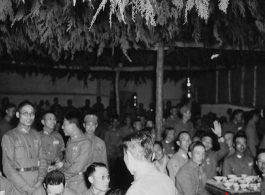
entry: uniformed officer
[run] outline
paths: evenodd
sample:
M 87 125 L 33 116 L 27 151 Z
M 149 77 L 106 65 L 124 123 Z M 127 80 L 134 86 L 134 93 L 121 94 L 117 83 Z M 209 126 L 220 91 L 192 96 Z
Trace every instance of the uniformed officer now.
M 46 111 L 48 112 L 45 112 L 41 121 L 41 122 L 44 126 L 42 131 L 40 133 L 42 144 L 43 149 L 46 153 L 47 157 L 47 161 L 48 165 L 53 165 L 63 160 L 63 153 L 65 146 L 64 141 L 60 133 L 54 131 L 54 129 L 56 125 L 56 116 L 50 111 Z
M 83 174 L 86 170 L 88 166 L 92 163 L 92 143 L 82 131 L 81 128 L 82 123 L 81 122 L 81 118 L 79 113 L 75 111 L 70 111 L 65 115 L 63 124 L 62 128 L 66 136 L 71 136 L 67 143 L 66 150 L 66 155 L 62 170 L 65 176 L 66 182 L 66 186 L 80 193 L 81 193 L 87 190 L 87 188 Z
M 259 149 L 258 152 L 257 156 L 257 160 L 256 163 L 259 169 L 262 173 L 263 179 L 260 185 L 260 191 L 261 195 L 265 195 L 265 182 L 264 178 L 265 174 L 265 149 Z
M 3 158 L 3 169 L 6 176 L 14 186 L 14 195 L 22 195 L 30 194 L 41 185 L 44 178 L 47 172 L 47 166 L 46 155 L 42 148 L 41 139 L 39 133 L 33 129 L 31 127 L 35 117 L 35 110 L 33 104 L 27 101 L 25 101 L 19 104 L 18 109 L 16 113 L 16 117 L 19 118 L 19 124 L 15 129 L 11 130 L 4 135 L 2 140 Z
M 83 124 L 86 131 L 86 133 L 85 133 L 90 141 L 92 142 L 92 146 L 93 158 L 92 162 L 99 162 L 103 163 L 107 165 L 107 158 L 106 147 L 105 142 L 95 135 L 95 131 L 98 125 L 98 117 L 94 115 L 86 115 L 84 119 L 84 124 Z
M 8 195 L 12 195 L 13 193 L 13 189 L 14 191 L 12 183 L 7 179 L 4 177 L 3 178 L 1 171 L 0 174 L 0 195 L 1 193 L 5 195 L 5 194 Z

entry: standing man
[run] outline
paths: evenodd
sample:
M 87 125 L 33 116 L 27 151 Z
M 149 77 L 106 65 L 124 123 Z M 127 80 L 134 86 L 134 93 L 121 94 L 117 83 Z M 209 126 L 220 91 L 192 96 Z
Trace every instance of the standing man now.
M 176 185 L 178 190 L 181 195 L 199 195 L 197 194 L 205 195 L 209 194 L 205 189 L 207 178 L 201 166 L 203 160 L 205 156 L 205 148 L 203 144 L 201 142 L 197 141 L 198 142 L 193 142 L 189 147 L 189 156 L 192 158 L 183 166 L 182 166 L 177 174 Z
M 87 188 L 83 174 L 86 170 L 88 166 L 92 163 L 92 143 L 82 131 L 81 128 L 82 123 L 81 122 L 81 118 L 79 113 L 75 111 L 71 111 L 66 114 L 64 118 L 63 126 L 62 127 L 64 132 L 66 136 L 71 136 L 67 143 L 65 161 L 63 165 L 62 172 L 64 173 L 66 181 L 68 187 L 80 193 L 81 193 L 87 190 Z
M 134 181 L 128 190 L 127 189 L 126 195 L 175 195 L 176 191 L 175 187 L 172 181 L 168 176 L 163 173 L 159 172 L 151 161 L 151 158 L 153 154 L 153 145 L 152 136 L 145 132 L 138 131 L 131 134 L 124 138 L 123 141 L 124 160 L 127 168 L 134 177 Z
M 175 153 L 169 161 L 167 165 L 167 167 L 169 174 L 170 177 L 174 183 L 175 184 L 176 184 L 175 179 L 176 181 L 176 176 L 179 170 L 183 165 L 187 163 L 189 159 L 188 156 L 188 150 L 189 146 L 191 143 L 191 138 L 188 132 L 184 131 L 181 131 L 178 135 L 176 141 L 176 142 L 179 147 L 179 149 L 177 153 Z
M 176 106 L 172 106 L 170 110 L 170 116 L 167 118 L 166 122 L 166 126 L 169 127 L 173 127 L 177 124 L 178 124 L 180 120 L 178 116 L 178 111 Z
M 59 162 L 63 161 L 63 152 L 65 148 L 64 140 L 63 139 L 61 135 L 61 134 L 56 131 L 54 131 L 54 129 L 56 125 L 56 116 L 50 111 L 46 111 L 48 112 L 45 112 L 41 121 L 41 122 L 44 126 L 42 132 L 41 130 L 40 135 L 42 143 L 43 150 L 45 151 L 48 165 L 54 165 Z
M 2 176 L 2 172 L 0 172 L 0 194 L 3 193 L 7 195 L 12 195 L 13 193 L 13 189 L 14 191 L 12 183 L 7 179 L 6 178 Z
M 204 133 L 206 134 L 202 135 L 202 142 L 205 147 L 205 157 L 202 164 L 202 167 L 205 173 L 206 173 L 207 179 L 212 179 L 213 177 L 217 175 L 217 168 L 218 162 L 224 158 L 229 152 L 229 148 L 224 139 L 222 136 L 222 131 L 220 123 L 216 121 L 213 122 L 214 126 L 214 129 L 212 129 L 213 133 Z M 218 138 L 218 141 L 220 145 L 220 149 L 217 151 L 212 151 L 214 138 L 213 132 Z
M 41 186 L 43 180 L 47 172 L 47 166 L 46 155 L 42 148 L 41 140 L 40 136 L 38 132 L 31 128 L 32 123 L 34 122 L 35 114 L 35 110 L 33 104 L 27 101 L 25 101 L 19 104 L 16 116 L 19 120 L 18 126 L 14 129 L 9 131 L 4 135 L 2 139 L 3 161 L 3 169 L 6 176 L 14 186 L 14 195 L 22 195 L 31 194 L 36 189 Z
M 4 134 L 15 127 L 13 123 L 13 119 L 15 115 L 16 111 L 16 106 L 14 104 L 10 103 L 8 104 L 7 105 L 5 109 L 5 114 L 4 118 L 0 120 L 0 143 L 1 141 L 1 140 Z
M 84 126 L 86 133 L 85 133 L 90 141 L 92 142 L 92 152 L 93 154 L 92 163 L 95 162 L 100 162 L 105 164 L 106 166 L 107 164 L 107 159 L 106 146 L 104 141 L 95 135 L 95 131 L 98 125 L 98 117 L 94 115 L 86 115 L 84 119 Z
M 193 127 L 192 123 L 190 121 L 191 116 L 191 112 L 189 107 L 185 105 L 186 106 L 184 106 L 180 109 L 181 121 L 180 119 L 179 123 L 175 124 L 174 127 L 175 132 L 175 136 L 176 138 L 178 134 L 182 131 L 187 131 L 190 135 L 192 137 L 195 135 L 196 131 Z
M 15 127 L 13 123 L 14 122 L 13 119 L 15 115 L 16 111 L 16 106 L 14 104 L 8 103 L 5 109 L 5 113 L 4 118 L 0 120 L 0 143 L 1 145 L 1 141 L 4 134 Z M 0 171 L 3 171 L 2 160 L 2 150 L 0 150 Z
M 246 127 L 245 131 L 247 136 L 248 142 L 248 146 L 253 156 L 257 156 L 256 155 L 257 146 L 259 145 L 259 140 L 256 128 L 256 124 L 258 123 L 260 117 L 259 113 L 255 111 L 251 111 L 250 116 L 251 117 Z
M 222 128 L 223 130 L 223 134 L 224 134 L 229 131 L 234 133 L 235 135 L 238 131 L 243 130 L 244 130 L 243 115 L 243 111 L 239 109 L 238 109 L 234 111 L 232 115 L 232 120 L 231 120 L 228 122 L 224 123 Z

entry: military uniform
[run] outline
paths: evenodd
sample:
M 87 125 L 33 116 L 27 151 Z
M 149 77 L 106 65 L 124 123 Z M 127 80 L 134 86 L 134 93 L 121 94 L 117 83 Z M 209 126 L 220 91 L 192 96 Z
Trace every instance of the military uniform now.
M 16 128 L 8 132 L 4 135 L 2 140 L 3 158 L 3 169 L 6 176 L 12 183 L 14 186 L 14 195 L 30 194 L 36 189 L 33 187 L 38 181 L 42 182 L 47 172 L 47 168 L 46 153 L 42 150 L 41 139 L 39 133 L 31 128 L 28 132 L 19 124 Z
M 92 142 L 92 148 L 93 158 L 92 162 L 100 162 L 105 164 L 108 165 L 107 158 L 106 147 L 105 142 L 98 137 L 94 135 L 92 136 L 87 135 L 88 139 Z
M 179 149 L 177 153 L 175 153 L 169 161 L 167 165 L 167 167 L 169 174 L 170 177 L 174 183 L 175 185 L 175 179 L 178 172 L 181 167 L 188 162 L 189 159 L 188 158 L 187 154 L 184 150 L 180 149 Z
M 163 140 L 165 141 L 162 141 L 163 149 L 164 154 L 168 156 L 170 158 L 174 155 L 176 151 L 175 150 L 175 145 L 174 141 L 170 142 L 167 141 L 167 140 Z
M 34 191 L 32 195 L 47 195 L 47 194 L 44 188 L 43 187 L 42 185 L 41 187 L 40 187 L 36 190 Z M 66 187 L 64 190 L 62 195 L 77 195 L 77 191 L 76 193 L 75 191 L 71 189 Z
M 182 166 L 177 174 L 176 180 L 176 184 L 179 194 L 184 195 L 193 195 L 204 194 L 208 194 L 208 193 L 205 189 L 205 187 L 207 179 L 206 175 L 202 169 L 202 167 L 195 163 L 191 160 L 190 160 L 183 166 Z
M 265 195 L 265 181 L 263 176 L 263 180 L 260 185 L 260 195 Z
M 175 116 L 171 115 L 167 118 L 166 122 L 166 126 L 169 127 L 173 127 L 180 122 L 180 120 L 178 116 Z
M 119 134 L 121 138 L 122 139 L 133 132 L 134 131 L 132 126 L 127 127 L 125 124 L 124 126 L 122 126 L 119 130 Z
M 112 128 L 114 127 L 110 127 L 110 128 L 105 134 L 105 140 L 104 140 L 106 145 L 107 151 L 108 160 L 110 164 L 110 165 L 108 166 L 112 166 L 111 164 L 114 163 L 116 158 L 122 154 L 120 149 L 119 146 L 120 138 L 121 140 L 120 135 L 118 130 L 114 131 Z
M 256 146 L 259 145 L 259 140 L 258 135 L 256 130 L 256 126 L 254 122 L 253 121 L 249 121 L 249 122 L 246 127 L 245 131 L 247 136 L 247 145 L 248 145 L 250 150 L 252 154 L 252 155 L 256 156 Z
M 226 132 L 233 132 L 235 135 L 238 131 L 243 130 L 244 130 L 244 125 L 243 123 L 235 124 L 234 121 L 231 121 L 224 123 L 222 127 L 222 132 L 224 136 Z
M 206 173 L 207 179 L 211 179 L 215 176 L 217 175 L 217 168 L 218 162 L 224 158 L 229 152 L 229 148 L 225 141 L 221 142 L 219 142 L 220 144 L 220 150 L 216 151 L 211 151 L 213 150 L 207 151 L 206 150 L 205 157 L 202 163 L 202 167 L 205 173 Z
M 63 174 L 64 173 L 67 185 L 66 186 L 78 192 L 79 193 L 81 193 L 87 190 L 87 188 L 84 177 L 83 173 L 84 173 L 89 165 L 92 164 L 92 144 L 90 140 L 89 141 L 86 135 L 85 135 L 81 132 L 78 133 L 78 134 L 70 138 L 67 143 L 65 161 L 62 170 Z
M 254 169 L 254 161 L 253 157 L 245 152 L 245 153 L 243 156 L 236 153 L 235 151 L 235 153 L 225 159 L 223 165 L 223 170 L 222 172 L 224 176 L 231 174 L 238 175 L 240 176 L 242 174 L 252 175 L 256 175 L 256 173 Z
M 197 130 L 193 128 L 193 124 L 189 121 L 188 120 L 185 124 L 182 120 L 180 122 L 174 125 L 175 135 L 176 138 L 180 132 L 183 131 L 187 131 L 190 135 L 192 137 L 195 135 L 196 131 Z
M 61 161 L 63 160 L 63 154 L 62 152 L 64 151 L 65 147 L 64 141 L 60 133 L 53 131 L 49 133 L 49 132 L 44 130 L 40 132 L 40 135 L 42 143 L 42 147 L 46 154 L 47 158 L 48 165 L 52 164 L 51 163 L 51 162 L 55 162 L 57 158 Z

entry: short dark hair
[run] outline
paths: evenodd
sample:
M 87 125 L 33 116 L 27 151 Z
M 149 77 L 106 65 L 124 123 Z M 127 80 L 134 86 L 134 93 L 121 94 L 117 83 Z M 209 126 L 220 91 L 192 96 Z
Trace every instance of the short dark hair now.
M 81 116 L 79 112 L 77 111 L 69 111 L 64 117 L 65 119 L 71 123 L 77 124 L 75 125 L 80 129 L 82 128 L 81 124 L 82 124 Z
M 48 185 L 60 185 L 62 182 L 65 187 L 65 177 L 63 173 L 61 171 L 57 170 L 52 170 L 54 171 L 49 172 L 44 179 L 43 183 L 47 186 L 45 187 L 48 187 Z
M 163 149 L 163 145 L 162 142 L 158 141 L 155 141 L 154 145 L 158 145 L 162 148 L 160 149 Z
M 232 115 L 232 119 L 234 119 L 235 116 L 241 113 L 244 114 L 243 110 L 239 109 L 237 109 L 233 111 Z
M 235 136 L 235 133 L 231 131 L 227 131 L 224 135 L 229 134 L 233 134 L 231 135 Z
M 241 130 L 242 131 L 238 131 L 235 135 L 233 139 L 233 143 L 235 143 L 237 138 L 245 138 L 247 142 L 247 136 L 245 132 Z
M 214 138 L 215 134 L 211 132 L 205 132 L 207 133 L 203 133 L 201 136 L 201 140 L 205 137 L 209 137 L 213 140 L 211 141 L 214 142 Z
M 174 128 L 172 127 L 168 127 L 165 129 L 165 133 L 167 136 L 167 132 L 173 130 L 174 132 Z
M 35 111 L 35 109 L 34 105 L 30 102 L 26 100 L 26 101 L 21 102 L 18 106 L 18 107 L 17 111 L 20 112 L 23 107 L 27 105 L 29 105 L 33 107 L 34 109 Z
M 42 116 L 42 119 L 44 119 L 44 117 L 48 114 L 52 114 L 56 116 L 56 115 L 52 110 L 48 110 L 44 112 Z
M 127 136 L 122 140 L 123 142 L 123 147 L 124 151 L 125 151 L 129 150 L 132 154 L 133 156 L 139 160 L 142 160 L 143 158 L 146 160 L 151 162 L 151 158 L 153 153 L 153 139 L 150 133 L 142 131 L 137 131 Z
M 134 123 L 139 122 L 141 123 L 140 119 L 136 119 L 135 121 L 134 119 Z
M 259 155 L 263 153 L 265 153 L 265 148 L 261 148 L 257 150 L 257 159 Z
M 180 136 L 185 133 L 189 135 L 190 135 L 190 133 L 186 131 L 181 131 L 177 136 L 176 141 L 180 141 Z
M 88 167 L 86 171 L 87 177 L 89 177 L 96 171 L 96 167 L 103 167 L 107 168 L 105 164 L 103 163 L 97 162 L 92 163 L 89 167 Z
M 16 105 L 12 103 L 8 103 L 5 107 L 5 110 L 12 108 L 16 108 Z
M 198 141 L 191 143 L 189 147 L 189 152 L 193 152 L 193 151 L 196 147 L 201 146 L 204 148 L 205 148 L 205 147 L 202 142 Z

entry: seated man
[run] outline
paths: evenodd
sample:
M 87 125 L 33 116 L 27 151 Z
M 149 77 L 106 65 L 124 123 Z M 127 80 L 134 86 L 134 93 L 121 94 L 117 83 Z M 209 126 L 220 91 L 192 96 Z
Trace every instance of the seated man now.
M 174 154 L 172 158 L 169 161 L 167 165 L 167 170 L 168 168 L 169 175 L 173 182 L 175 183 L 175 178 L 179 170 L 182 166 L 188 162 L 188 150 L 189 146 L 191 143 L 191 138 L 188 132 L 184 131 L 181 131 L 178 135 L 176 141 L 179 148 L 178 152 Z
M 76 195 L 77 193 L 69 188 L 65 187 L 65 178 L 63 173 L 57 170 L 52 170 L 54 171 L 49 172 L 46 176 L 43 183 L 43 186 L 41 186 L 36 190 L 34 191 L 32 195 L 72 195 Z
M 262 173 L 263 177 L 263 180 L 260 186 L 260 191 L 261 195 L 265 195 L 265 182 L 264 178 L 265 170 L 265 149 L 259 149 L 257 153 L 257 161 L 256 163 L 259 169 Z
M 197 195 L 199 194 L 204 195 L 209 194 L 205 189 L 206 182 L 207 180 L 206 175 L 200 165 L 201 165 L 205 156 L 205 146 L 200 142 L 193 142 L 189 147 L 189 156 L 192 158 L 183 166 L 182 166 L 177 174 L 176 179 L 176 185 L 178 190 L 181 195 Z
M 13 186 L 11 182 L 6 178 L 2 176 L 2 174 L 0 171 L 0 195 L 1 193 L 5 195 L 5 194 L 8 195 L 12 195 L 14 193 L 13 190 Z
M 160 173 L 152 163 L 151 158 L 153 154 L 153 143 L 151 135 L 145 132 L 135 132 L 129 135 L 123 139 L 123 143 L 124 159 L 126 166 L 132 175 L 134 175 L 134 181 L 126 193 L 126 195 L 172 195 L 176 194 L 176 190 L 174 185 L 172 181 L 168 176 L 163 173 Z
M 223 170 L 222 172 L 224 176 L 231 174 L 239 175 L 243 174 L 252 175 L 256 175 L 254 168 L 254 160 L 252 156 L 247 150 L 247 137 L 245 133 L 246 132 L 240 131 L 234 137 L 233 144 L 235 148 L 235 153 L 225 159 L 223 165 Z
M 216 121 L 214 121 L 214 129 L 212 129 L 213 133 L 208 133 L 204 134 L 202 137 L 202 143 L 204 144 L 205 148 L 206 151 L 204 161 L 203 159 L 202 167 L 205 173 L 206 173 L 207 179 L 211 179 L 215 176 L 217 175 L 217 168 L 218 162 L 224 158 L 229 152 L 229 149 L 223 137 L 222 136 L 222 131 L 220 123 Z M 214 138 L 213 132 L 218 138 L 218 141 L 220 145 L 220 149 L 217 151 L 212 151 Z
M 166 166 L 169 160 L 169 158 L 165 155 L 164 154 L 163 150 L 163 146 L 161 142 L 159 141 L 155 141 L 154 145 L 155 161 L 152 163 L 156 166 L 157 170 L 163 173 L 168 174 L 167 171 Z

